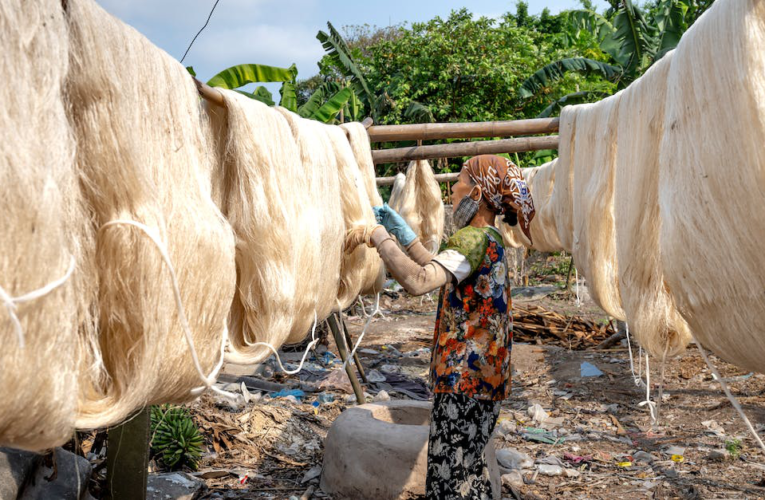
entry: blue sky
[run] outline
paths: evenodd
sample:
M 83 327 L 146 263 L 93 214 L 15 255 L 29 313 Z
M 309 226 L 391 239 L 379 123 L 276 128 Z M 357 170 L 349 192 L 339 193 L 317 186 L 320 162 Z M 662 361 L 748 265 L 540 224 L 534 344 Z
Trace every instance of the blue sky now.
M 315 36 L 330 20 L 337 29 L 345 25 L 364 24 L 383 26 L 404 22 L 425 21 L 438 15 L 447 17 L 451 10 L 466 7 L 476 15 L 496 17 L 507 11 L 515 11 L 515 0 L 481 0 L 384 0 L 221 0 L 209 24 L 196 41 L 183 65 L 193 65 L 200 78 L 206 80 L 219 71 L 235 64 L 256 63 L 287 67 L 294 62 L 298 66 L 299 78 L 306 78 L 318 73 L 317 63 L 324 51 Z M 188 44 L 207 18 L 215 0 L 97 0 L 105 9 L 134 27 L 175 58 L 180 59 Z M 529 12 L 537 13 L 548 7 L 552 12 L 579 7 L 579 0 L 529 0 Z M 605 7 L 605 0 L 595 0 L 599 10 Z

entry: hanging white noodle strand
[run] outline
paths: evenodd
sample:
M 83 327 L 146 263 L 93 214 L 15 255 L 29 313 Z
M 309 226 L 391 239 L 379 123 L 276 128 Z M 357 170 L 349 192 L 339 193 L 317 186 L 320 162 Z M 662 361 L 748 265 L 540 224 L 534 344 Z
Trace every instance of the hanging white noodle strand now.
M 135 227 L 139 229 L 152 240 L 160 254 L 169 272 L 178 314 L 190 354 L 195 368 L 204 385 L 204 388 L 209 388 L 218 393 L 230 397 L 236 397 L 232 394 L 214 387 L 218 371 L 222 365 L 222 358 L 214 368 L 210 375 L 205 375 L 201 366 L 191 331 L 185 312 L 178 282 L 177 276 L 165 246 L 155 229 L 137 221 L 129 220 L 113 220 L 102 225 L 99 232 L 110 226 L 121 225 L 127 225 Z M 192 394 L 198 393 L 200 388 L 193 388 Z M 223 339 L 228 335 L 225 327 Z
M 357 349 L 358 349 L 369 326 L 374 315 L 374 312 L 368 316 L 363 329 L 353 348 L 345 362 L 343 364 L 343 368 L 347 367 L 348 362 L 352 360 L 356 353 Z M 376 294 L 375 307 L 375 311 L 379 311 L 380 293 Z
M 317 339 L 315 336 L 315 332 L 318 322 L 318 317 L 315 312 L 315 318 L 311 333 L 312 341 L 307 346 L 304 352 L 298 367 L 294 370 L 287 370 L 283 365 L 277 350 L 273 345 L 265 342 L 256 342 L 251 345 L 255 346 L 261 345 L 271 350 L 276 357 L 278 365 L 285 374 L 292 375 L 299 373 L 302 369 L 308 354 L 321 339 Z
M 740 416 L 745 423 L 748 429 L 764 453 L 765 453 L 765 444 L 755 430 L 749 419 L 746 415 L 737 399 L 730 391 L 726 383 L 715 366 L 710 361 L 704 349 L 692 333 L 691 334 L 705 362 L 721 386 L 725 394 Z
M 650 390 L 650 370 L 648 354 L 645 355 L 646 365 L 646 380 L 645 384 L 646 392 L 646 400 L 638 404 L 638 406 L 648 406 L 650 413 L 652 424 L 657 424 L 656 403 L 653 401 L 651 401 Z
M 582 302 L 580 296 L 579 283 L 578 272 L 578 271 L 575 267 L 575 280 L 576 302 L 576 306 L 581 309 Z

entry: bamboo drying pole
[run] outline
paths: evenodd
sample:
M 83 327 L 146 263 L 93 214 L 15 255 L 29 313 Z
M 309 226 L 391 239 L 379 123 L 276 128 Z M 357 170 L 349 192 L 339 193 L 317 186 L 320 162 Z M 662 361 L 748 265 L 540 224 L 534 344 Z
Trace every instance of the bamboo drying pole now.
M 459 176 L 459 172 L 452 173 L 438 174 L 434 176 L 436 181 L 440 183 L 444 183 L 455 182 Z M 396 177 L 392 176 L 393 177 L 380 177 L 376 178 L 376 184 L 379 186 L 393 185 Z
M 207 85 L 196 78 L 193 78 L 200 96 L 209 102 L 218 106 L 223 107 L 225 106 L 225 102 L 221 93 L 217 90 Z
M 372 151 L 374 164 L 401 162 L 416 160 L 470 156 L 475 156 L 483 154 L 491 154 L 525 152 L 558 148 L 558 136 L 543 136 L 539 137 L 527 137 L 489 141 L 457 143 L 441 145 L 419 146 Z
M 513 135 L 547 133 L 558 130 L 559 118 L 537 119 L 497 122 L 447 123 L 383 126 L 373 126 L 371 118 L 366 118 L 362 123 L 367 128 L 372 142 L 387 141 L 420 140 L 453 138 L 491 137 Z M 488 141 L 458 143 L 379 150 L 372 151 L 374 164 L 427 159 L 469 156 L 484 154 L 511 153 L 551 149 L 558 149 L 558 136 L 542 136 L 540 137 L 526 137 Z M 220 92 L 213 88 L 194 78 L 200 96 L 215 105 L 225 106 L 225 102 Z
M 429 140 L 457 138 L 504 137 L 556 133 L 559 128 L 559 118 L 538 118 L 532 119 L 505 121 L 458 123 L 428 123 L 424 124 L 369 126 L 368 131 L 370 142 L 394 142 L 412 140 Z

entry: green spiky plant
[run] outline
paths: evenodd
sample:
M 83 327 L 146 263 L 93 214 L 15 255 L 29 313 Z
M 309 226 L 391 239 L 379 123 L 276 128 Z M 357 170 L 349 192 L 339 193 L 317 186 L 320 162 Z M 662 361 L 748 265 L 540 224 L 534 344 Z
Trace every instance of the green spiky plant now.
M 198 462 L 202 453 L 203 438 L 186 409 L 178 406 L 164 405 L 151 407 L 151 429 L 152 433 L 151 450 L 153 455 L 159 457 L 163 464 L 171 470 L 176 470 L 185 465 L 193 470 L 197 469 Z

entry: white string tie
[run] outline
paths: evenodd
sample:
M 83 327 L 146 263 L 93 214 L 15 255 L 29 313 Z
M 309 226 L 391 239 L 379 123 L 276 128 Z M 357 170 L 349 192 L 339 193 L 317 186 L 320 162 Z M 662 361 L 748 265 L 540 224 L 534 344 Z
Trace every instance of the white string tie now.
M 742 419 L 745 423 L 748 429 L 762 450 L 765 453 L 765 445 L 750 421 L 737 399 L 730 391 L 727 384 L 720 374 L 716 367 L 712 364 L 701 345 L 691 332 L 692 337 L 698 348 L 705 362 L 721 386 L 727 397 Z
M 581 307 L 582 303 L 580 295 L 579 284 L 578 271 L 575 267 L 575 284 L 576 300 L 575 304 L 579 309 Z
M 322 339 L 316 338 L 315 333 L 318 321 L 316 310 L 314 313 L 315 318 L 311 333 L 312 341 L 309 343 L 304 352 L 298 367 L 294 370 L 287 370 L 283 365 L 277 350 L 272 344 L 265 342 L 256 342 L 251 345 L 255 346 L 260 345 L 266 347 L 272 351 L 276 357 L 278 365 L 285 374 L 292 375 L 299 373 L 302 369 L 308 354 L 316 345 Z
M 10 318 L 21 349 L 25 349 L 25 337 L 22 325 L 17 315 L 17 304 L 28 302 L 44 297 L 64 284 L 72 275 L 76 267 L 76 260 L 74 256 L 71 256 L 69 266 L 64 276 L 36 290 L 17 297 L 13 297 L 0 286 L 0 299 L 8 312 Z
M 373 318 L 375 313 L 374 312 L 368 316 L 363 329 L 352 350 L 343 364 L 343 369 L 345 369 L 348 363 L 354 358 L 355 354 L 361 343 Z M 379 311 L 380 293 L 377 293 L 375 303 L 375 311 Z M 341 323 L 340 327 L 345 328 Z M 342 317 L 341 315 L 341 321 L 342 323 Z
M 209 375 L 205 375 L 200 363 L 184 308 L 176 274 L 165 245 L 156 230 L 142 223 L 131 220 L 112 220 L 100 227 L 99 232 L 110 226 L 119 225 L 128 225 L 138 228 L 153 241 L 161 256 L 169 272 L 173 289 L 178 315 L 194 366 L 204 386 L 192 389 L 192 395 L 198 395 L 208 388 L 225 397 L 235 399 L 236 395 L 214 387 L 218 372 L 222 364 L 222 357 Z M 223 343 L 226 337 L 226 330 L 224 326 Z

